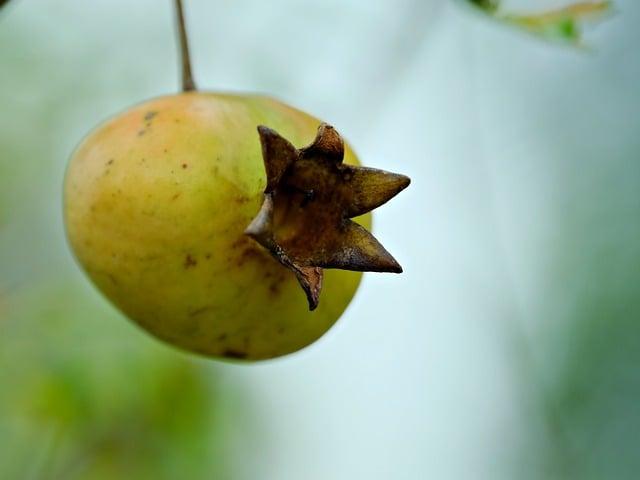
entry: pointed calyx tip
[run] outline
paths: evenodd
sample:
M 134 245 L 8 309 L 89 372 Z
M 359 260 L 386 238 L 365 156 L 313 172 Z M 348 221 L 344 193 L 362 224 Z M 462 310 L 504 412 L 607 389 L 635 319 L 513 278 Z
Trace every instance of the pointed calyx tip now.
M 269 251 L 281 263 L 294 273 L 307 296 L 310 310 L 317 308 L 325 268 L 336 268 L 348 270 L 401 273 L 403 269 L 371 233 L 350 219 L 368 212 L 385 203 L 409 185 L 410 179 L 406 176 L 375 169 L 344 164 L 344 142 L 336 130 L 330 125 L 324 123 L 319 126 L 315 140 L 308 146 L 298 149 L 272 129 L 262 125 L 258 127 L 267 179 L 262 208 L 244 232 Z

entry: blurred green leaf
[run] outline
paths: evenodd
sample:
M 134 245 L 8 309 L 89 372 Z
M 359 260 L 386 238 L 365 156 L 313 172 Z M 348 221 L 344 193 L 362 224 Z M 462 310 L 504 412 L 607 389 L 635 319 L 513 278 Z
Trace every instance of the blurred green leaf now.
M 469 2 L 499 21 L 509 24 L 545 40 L 572 44 L 578 46 L 582 41 L 582 23 L 589 21 L 595 22 L 603 20 L 612 8 L 612 1 L 577 2 L 563 8 L 532 14 L 524 14 L 505 12 L 501 10 L 499 0 L 468 0 Z
M 493 13 L 498 9 L 499 5 L 499 0 L 467 0 L 472 4 L 480 8 L 489 13 Z
M 12 316 L 0 322 L 0 478 L 50 478 L 81 479 L 144 478 L 167 479 L 182 478 L 205 479 L 231 476 L 224 452 L 227 422 L 220 417 L 220 400 L 224 394 L 218 387 L 216 372 L 207 364 L 178 353 L 141 334 L 107 309 L 99 307 L 70 283 L 14 297 Z
M 554 231 L 554 252 L 542 299 L 541 315 L 548 323 L 548 329 L 535 342 L 535 351 L 540 360 L 538 372 L 544 386 L 538 408 L 546 430 L 533 453 L 539 457 L 546 468 L 544 478 L 551 480 L 579 479 L 584 480 L 614 479 L 619 480 L 636 479 L 640 470 L 638 435 L 640 431 L 640 244 L 640 197 L 638 193 L 640 165 L 637 161 L 638 149 L 624 148 L 593 164 L 581 159 L 562 182 L 564 201 L 558 202 L 558 223 Z

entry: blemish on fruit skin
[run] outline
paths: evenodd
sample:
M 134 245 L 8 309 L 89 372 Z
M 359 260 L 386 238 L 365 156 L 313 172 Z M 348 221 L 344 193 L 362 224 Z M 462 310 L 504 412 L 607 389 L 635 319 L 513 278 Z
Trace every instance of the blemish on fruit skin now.
M 217 338 L 218 341 L 223 341 L 227 339 L 228 335 L 227 333 L 221 333 Z
M 233 349 L 227 349 L 223 351 L 222 355 L 229 358 L 240 359 L 245 359 L 248 353 Z
M 174 195 L 173 195 L 171 199 L 174 200 L 175 200 L 180 197 L 181 193 L 180 191 L 179 193 L 177 193 Z
M 244 237 L 239 237 L 231 244 L 231 248 L 235 250 L 235 249 L 239 249 L 242 246 L 248 244 L 248 243 Z
M 181 333 L 180 337 L 184 336 L 187 337 L 193 337 L 197 336 L 200 332 L 200 329 L 198 325 L 189 325 L 182 329 L 181 328 Z
M 188 311 L 189 318 L 190 317 L 194 317 L 202 314 L 213 309 L 214 307 L 210 305 L 206 305 L 202 307 L 201 307 Z
M 152 123 L 152 119 L 157 115 L 157 111 L 150 111 L 145 114 L 143 118 L 144 118 L 145 123 L 144 127 L 137 132 L 138 137 L 139 136 L 143 136 L 150 127 L 151 127 Z
M 190 255 L 192 254 L 187 254 L 185 258 L 184 264 L 184 268 L 187 269 L 194 267 L 197 265 L 197 262 L 193 256 Z
M 242 252 L 238 258 L 236 264 L 238 267 L 242 267 L 246 262 L 252 259 L 259 260 L 263 260 L 264 258 L 259 251 L 253 248 L 249 247 L 242 251 Z
M 144 120 L 148 122 L 149 122 L 156 116 L 158 112 L 156 111 L 148 111 L 144 116 Z
M 281 293 L 283 284 L 286 282 L 287 277 L 280 272 L 274 276 L 276 278 L 271 279 L 269 285 L 268 290 L 269 288 L 269 292 L 272 296 L 276 296 Z M 265 280 L 270 278 L 270 276 L 264 275 Z
M 280 292 L 281 282 L 282 284 L 281 280 L 276 280 L 278 281 L 272 282 L 269 286 L 269 291 L 272 296 L 277 296 Z
M 182 165 L 183 170 L 184 168 L 185 170 L 188 166 L 188 164 L 184 163 Z
M 107 165 L 112 165 L 114 163 L 114 159 L 113 158 L 111 159 L 107 162 Z

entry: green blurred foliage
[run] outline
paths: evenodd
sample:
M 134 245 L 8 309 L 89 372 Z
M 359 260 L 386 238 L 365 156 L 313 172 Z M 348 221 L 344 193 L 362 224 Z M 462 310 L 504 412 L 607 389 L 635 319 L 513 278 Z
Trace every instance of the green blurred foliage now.
M 550 471 L 549 478 L 566 479 L 635 479 L 640 471 L 640 448 L 638 442 L 640 427 L 640 277 L 640 199 L 637 188 L 640 172 L 636 154 L 633 158 L 621 159 L 609 158 L 606 170 L 582 175 L 589 177 L 588 188 L 573 188 L 570 206 L 564 214 L 565 224 L 558 234 L 562 241 L 558 246 L 556 264 L 549 279 L 549 315 L 556 321 L 541 345 L 546 359 L 543 363 L 542 375 L 548 388 L 541 402 L 543 415 L 549 428 L 549 435 L 540 447 L 546 454 Z
M 470 3 L 487 12 L 491 14 L 497 10 L 499 6 L 499 0 L 469 0 Z
M 216 474 L 229 479 L 228 466 L 223 454 L 227 420 L 219 417 L 220 392 L 215 372 L 203 364 L 148 339 L 114 316 L 110 309 L 99 306 L 78 286 L 63 284 L 17 295 L 13 300 L 9 316 L 0 322 L 0 478 L 57 478 L 74 479 L 147 478 L 210 478 Z
M 545 40 L 566 43 L 577 46 L 582 45 L 582 24 L 586 21 L 600 21 L 612 10 L 612 1 L 575 2 L 565 7 L 533 14 L 519 14 L 502 11 L 499 0 L 468 0 L 473 4 L 497 20 L 516 27 Z

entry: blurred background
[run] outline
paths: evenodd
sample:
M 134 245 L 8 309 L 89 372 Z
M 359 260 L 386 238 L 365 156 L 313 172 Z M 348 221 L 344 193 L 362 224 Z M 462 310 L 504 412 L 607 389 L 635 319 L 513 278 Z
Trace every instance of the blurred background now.
M 172 4 L 169 0 L 14 0 L 0 11 L 0 479 L 9 479 L 382 479 L 636 479 L 640 470 L 640 28 L 640 3 L 636 0 L 616 0 L 611 14 L 577 41 L 576 25 L 565 22 L 543 39 L 491 17 L 494 2 L 454 0 L 279 0 L 185 0 L 195 74 L 200 88 L 268 93 L 331 122 L 350 140 L 366 165 L 409 174 L 413 186 L 375 214 L 375 233 L 406 269 L 404 276 L 367 275 L 354 301 L 339 323 L 316 344 L 290 357 L 251 365 L 222 363 L 189 356 L 157 342 L 130 323 L 93 288 L 75 264 L 65 242 L 61 213 L 61 188 L 66 162 L 75 145 L 97 122 L 144 99 L 179 90 Z M 569 4 L 565 1 L 515 0 L 501 4 L 506 11 L 533 12 Z

